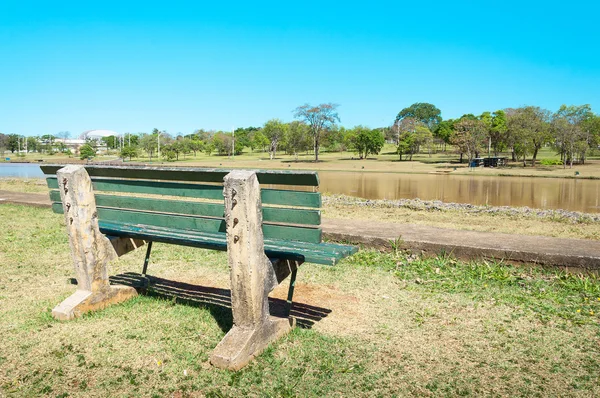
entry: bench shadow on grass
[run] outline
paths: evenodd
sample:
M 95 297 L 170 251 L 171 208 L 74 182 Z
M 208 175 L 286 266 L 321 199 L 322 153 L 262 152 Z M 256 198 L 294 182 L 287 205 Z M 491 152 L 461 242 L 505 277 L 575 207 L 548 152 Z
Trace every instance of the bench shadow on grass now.
M 222 331 L 226 332 L 230 330 L 233 324 L 233 319 L 231 309 L 231 290 L 189 284 L 148 275 L 144 276 L 138 273 L 128 272 L 109 277 L 110 283 L 131 286 L 135 288 L 141 294 L 148 296 L 171 300 L 179 304 L 207 308 L 215 319 Z M 295 318 L 298 326 L 307 329 L 331 313 L 330 309 L 294 302 L 290 315 Z M 286 317 L 286 301 L 281 299 L 269 297 L 269 307 L 271 315 L 281 317 Z

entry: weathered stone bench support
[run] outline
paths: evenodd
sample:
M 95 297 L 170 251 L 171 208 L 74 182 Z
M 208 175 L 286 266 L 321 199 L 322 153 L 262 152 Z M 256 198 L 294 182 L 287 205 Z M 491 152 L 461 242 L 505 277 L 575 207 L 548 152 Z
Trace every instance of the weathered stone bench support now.
M 104 308 L 111 304 L 121 302 L 137 295 L 135 288 L 124 286 L 110 286 L 108 276 L 108 266 L 110 261 L 117 258 L 121 251 L 128 251 L 132 246 L 140 243 L 129 240 L 121 242 L 117 240 L 112 242 L 100 232 L 98 224 L 97 210 L 90 177 L 83 166 L 69 165 L 57 171 L 57 176 L 74 267 L 78 284 L 77 291 L 53 309 L 52 315 L 59 320 L 68 320 L 79 316 L 86 312 Z
M 264 252 L 261 205 L 259 184 L 255 172 L 243 170 L 230 172 L 224 179 L 225 215 L 227 230 L 228 259 L 230 268 L 232 306 L 234 325 L 215 349 L 210 358 L 211 363 L 218 367 L 237 370 L 243 367 L 253 358 L 258 355 L 273 341 L 290 331 L 294 324 L 293 319 L 272 317 L 269 312 L 268 294 L 297 265 L 290 262 L 272 264 Z

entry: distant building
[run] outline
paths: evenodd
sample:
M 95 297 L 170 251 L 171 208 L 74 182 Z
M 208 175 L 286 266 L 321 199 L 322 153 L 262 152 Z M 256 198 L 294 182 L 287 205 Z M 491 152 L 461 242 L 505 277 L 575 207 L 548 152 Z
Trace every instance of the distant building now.
M 79 148 L 86 143 L 86 139 L 56 139 L 53 141 L 54 145 L 55 145 L 59 143 L 63 143 L 64 144 L 66 148 L 70 149 L 73 153 L 78 154 L 79 152 Z
M 79 138 L 83 140 L 89 139 L 93 139 L 100 140 L 101 138 L 113 136 L 120 137 L 123 135 L 121 134 L 113 131 L 107 130 L 90 130 L 82 133 Z

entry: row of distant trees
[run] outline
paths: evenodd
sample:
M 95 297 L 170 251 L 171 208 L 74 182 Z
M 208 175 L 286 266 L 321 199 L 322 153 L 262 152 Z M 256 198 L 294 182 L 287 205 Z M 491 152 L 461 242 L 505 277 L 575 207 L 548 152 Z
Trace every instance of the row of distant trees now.
M 198 130 L 186 135 L 172 135 L 156 128 L 151 133 L 126 134 L 122 137 L 105 137 L 98 141 L 91 140 L 80 149 L 81 157 L 93 156 L 100 144 L 126 158 L 133 159 L 144 153 L 151 159 L 159 156 L 167 160 L 177 160 L 182 156 L 195 156 L 199 153 L 226 155 L 240 155 L 246 149 L 268 152 L 271 160 L 280 152 L 297 157 L 301 153 L 312 151 L 317 162 L 322 148 L 331 151 L 352 151 L 362 159 L 379 153 L 386 141 L 394 144 L 400 160 L 411 160 L 414 154 L 425 152 L 431 154 L 440 150 L 446 151 L 448 144 L 463 158 L 470 160 L 483 154 L 498 156 L 502 153 L 509 153 L 513 161 L 522 161 L 525 166 L 529 157 L 534 167 L 541 148 L 551 146 L 560 154 L 562 164 L 572 166 L 573 162 L 584 163 L 589 153 L 600 146 L 600 117 L 594 113 L 589 105 L 573 106 L 562 105 L 555 113 L 532 105 L 486 112 L 480 115 L 466 114 L 459 118 L 443 120 L 439 109 L 431 103 L 416 103 L 400 111 L 391 126 L 372 129 L 361 125 L 351 128 L 341 127 L 336 104 L 327 103 L 316 106 L 305 104 L 292 111 L 296 120 L 287 123 L 277 118 L 269 120 L 261 127 L 238 128 L 234 132 Z M 62 141 L 70 137 L 70 132 L 60 132 L 56 136 L 24 137 L 13 134 L 0 134 L 0 151 L 21 152 L 25 147 L 28 152 L 68 152 L 67 148 Z
M 562 164 L 572 166 L 575 161 L 583 164 L 591 151 L 597 150 L 600 144 L 600 116 L 594 113 L 589 105 L 571 106 L 563 105 L 555 112 L 533 106 L 526 106 L 483 113 L 479 115 L 467 114 L 457 119 L 442 120 L 440 109 L 429 103 L 416 103 L 399 111 L 393 126 L 387 129 L 386 138 L 396 143 L 400 160 L 404 154 L 411 160 L 413 154 L 418 153 L 425 147 L 430 151 L 437 145 L 452 144 L 460 155 L 461 161 L 465 155 L 469 160 L 484 154 L 497 156 L 502 153 L 509 152 L 513 161 L 522 161 L 525 167 L 528 156 L 531 160 L 531 165 L 535 166 L 538 153 L 542 147 L 552 146 L 560 156 Z
M 142 150 L 151 158 L 158 155 L 168 160 L 178 160 L 180 156 L 195 155 L 200 152 L 208 154 L 230 155 L 240 155 L 247 148 L 253 151 L 268 152 L 271 160 L 280 152 L 297 157 L 300 153 L 312 151 L 316 162 L 323 147 L 330 151 L 340 151 L 351 150 L 357 153 L 361 159 L 371 154 L 376 154 L 380 152 L 385 142 L 385 129 L 372 129 L 362 126 L 347 129 L 336 124 L 340 121 L 337 111 L 338 104 L 326 103 L 315 106 L 306 104 L 297 108 L 293 112 L 296 120 L 287 123 L 279 119 L 268 120 L 263 126 L 255 127 L 239 128 L 232 132 L 198 130 L 188 135 L 179 135 L 174 137 L 163 131 L 156 129 L 151 133 L 139 133 L 131 144 L 127 141 L 121 152 L 123 159 L 137 157 Z

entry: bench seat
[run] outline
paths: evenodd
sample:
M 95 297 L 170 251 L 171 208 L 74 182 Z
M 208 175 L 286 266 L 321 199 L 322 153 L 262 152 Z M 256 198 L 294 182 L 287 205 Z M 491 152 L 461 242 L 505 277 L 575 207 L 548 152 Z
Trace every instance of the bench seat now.
M 166 228 L 157 226 L 140 224 L 131 224 L 103 221 L 99 222 L 100 232 L 110 236 L 116 236 L 189 246 L 223 251 L 227 250 L 226 234 L 201 232 L 197 230 Z M 358 247 L 353 246 L 329 243 L 311 243 L 272 239 L 264 239 L 265 254 L 272 259 L 284 259 L 328 265 L 335 265 L 339 260 L 356 252 Z

